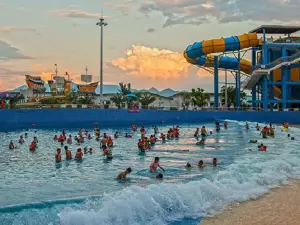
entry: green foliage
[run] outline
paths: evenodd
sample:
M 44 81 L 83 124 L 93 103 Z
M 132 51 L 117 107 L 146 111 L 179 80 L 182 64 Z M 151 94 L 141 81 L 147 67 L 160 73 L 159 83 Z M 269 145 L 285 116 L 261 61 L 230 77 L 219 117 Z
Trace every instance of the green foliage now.
M 76 104 L 77 102 L 78 97 L 78 93 L 71 91 L 73 92 L 66 93 L 65 96 L 65 103 L 68 104 Z
M 121 94 L 124 96 L 128 94 L 129 94 L 133 93 L 131 91 L 131 85 L 130 83 L 126 84 L 125 84 L 122 82 L 119 83 Z
M 209 98 L 209 95 L 203 91 L 205 90 L 201 88 L 196 88 L 198 89 L 192 89 L 191 98 L 192 103 L 196 106 L 201 107 L 205 106 L 206 105 Z
M 86 94 L 85 96 L 82 96 L 78 98 L 77 103 L 80 104 L 84 104 L 86 105 L 93 104 L 93 101 L 94 97 Z
M 10 108 L 15 108 L 16 105 L 18 101 L 24 99 L 24 96 L 22 94 L 18 94 L 14 96 L 9 99 L 9 102 Z
M 183 96 L 183 105 L 184 109 L 186 109 L 190 106 L 192 98 L 191 93 L 184 93 Z
M 236 88 L 233 86 L 228 86 L 227 89 L 227 107 L 234 106 L 236 106 Z M 241 91 L 240 94 L 241 102 L 241 106 L 246 104 L 246 96 L 247 96 L 245 92 L 243 91 Z M 224 85 L 221 89 L 221 101 L 224 106 L 225 103 L 225 87 Z
M 156 98 L 153 94 L 149 93 L 135 93 L 138 98 L 139 98 L 139 102 L 142 104 L 142 108 L 148 108 L 148 106 L 156 100 Z
M 115 103 L 115 105 L 119 108 L 117 109 L 121 109 L 122 104 L 124 101 L 124 99 L 122 95 L 118 93 L 110 99 L 111 101 Z
M 38 101 L 42 104 L 57 104 L 58 100 L 57 102 L 57 98 L 53 97 L 48 97 L 50 98 L 43 98 Z

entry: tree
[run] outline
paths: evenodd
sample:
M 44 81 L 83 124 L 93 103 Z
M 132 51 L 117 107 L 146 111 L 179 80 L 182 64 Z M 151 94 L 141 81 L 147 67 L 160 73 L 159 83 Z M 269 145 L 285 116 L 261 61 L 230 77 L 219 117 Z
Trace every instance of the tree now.
M 79 103 L 77 104 L 85 104 L 89 105 L 94 103 L 93 102 L 94 97 L 87 94 L 84 96 L 79 97 L 77 102 Z
M 191 102 L 191 94 L 189 93 L 185 93 L 182 95 L 183 101 L 183 103 L 182 103 L 184 110 L 188 108 L 190 106 Z
M 13 107 L 14 109 L 19 100 L 25 99 L 23 98 L 25 97 L 21 94 L 18 94 L 14 96 L 9 99 L 9 103 L 11 110 Z
M 142 108 L 148 108 L 148 106 L 156 100 L 156 98 L 153 94 L 149 93 L 135 93 L 138 98 L 139 98 L 139 102 L 142 104 Z
M 233 86 L 228 86 L 227 89 L 227 106 L 225 107 L 236 106 L 236 88 Z M 240 94 L 241 104 L 239 105 L 243 105 L 244 104 L 246 100 L 246 96 L 247 96 L 245 92 L 244 91 L 240 91 Z M 225 87 L 224 85 L 221 89 L 221 101 L 224 106 L 225 103 Z
M 119 83 L 120 89 L 120 90 L 123 96 L 128 95 L 126 94 L 130 94 L 132 93 L 131 90 L 131 85 L 130 83 L 126 84 L 125 84 L 122 82 Z
M 133 101 L 133 98 L 130 98 L 126 97 L 126 95 L 131 94 L 132 94 L 131 87 L 131 83 L 125 84 L 122 82 L 119 83 L 120 88 L 120 92 L 121 92 L 123 98 L 123 102 L 126 102 L 128 107 L 130 107 Z
M 111 101 L 115 103 L 115 105 L 119 108 L 117 109 L 121 109 L 122 103 L 124 102 L 123 98 L 124 99 L 122 95 L 118 93 L 110 99 Z
M 209 98 L 209 95 L 203 91 L 205 90 L 201 88 L 196 88 L 198 89 L 192 89 L 191 98 L 192 103 L 196 106 L 201 107 L 205 106 L 206 105 Z
M 78 95 L 79 94 L 73 91 L 70 92 L 66 93 L 65 95 L 66 103 L 69 104 L 73 104 L 77 103 Z

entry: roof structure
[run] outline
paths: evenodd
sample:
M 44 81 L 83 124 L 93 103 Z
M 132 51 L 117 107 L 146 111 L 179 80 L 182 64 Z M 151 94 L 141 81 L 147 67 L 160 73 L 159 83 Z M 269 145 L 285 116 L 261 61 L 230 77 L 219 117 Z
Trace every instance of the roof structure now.
M 250 33 L 254 33 L 263 34 L 264 29 L 267 34 L 291 34 L 300 31 L 300 26 L 292 26 L 274 25 L 263 25 L 250 31 L 248 32 Z

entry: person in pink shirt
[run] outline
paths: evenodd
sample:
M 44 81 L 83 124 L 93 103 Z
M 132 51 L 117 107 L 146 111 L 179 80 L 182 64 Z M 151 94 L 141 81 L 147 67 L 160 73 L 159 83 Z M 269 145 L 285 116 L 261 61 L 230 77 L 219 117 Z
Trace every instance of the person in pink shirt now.
M 165 169 L 164 168 L 160 166 L 159 161 L 159 157 L 155 157 L 155 158 L 154 162 L 151 163 L 150 168 L 150 172 L 153 173 L 157 172 L 157 168 L 159 168 L 165 172 Z

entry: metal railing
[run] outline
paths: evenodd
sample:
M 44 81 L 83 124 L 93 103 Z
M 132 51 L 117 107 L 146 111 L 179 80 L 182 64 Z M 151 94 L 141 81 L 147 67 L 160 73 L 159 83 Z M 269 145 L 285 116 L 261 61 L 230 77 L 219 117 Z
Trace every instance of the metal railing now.
M 148 105 L 150 106 L 143 105 L 145 106 L 140 106 L 136 108 L 121 107 L 120 110 L 126 110 L 135 112 L 143 110 L 153 110 L 176 111 L 247 111 L 251 112 L 260 111 L 264 110 L 260 107 L 256 107 L 254 110 L 251 106 L 245 107 L 227 107 L 221 106 L 217 108 L 215 107 L 207 107 L 209 106 L 203 107 L 191 106 L 187 107 L 175 105 L 171 106 L 154 106 Z M 6 108 L 1 110 L 31 109 L 36 109 L 34 110 L 43 109 L 67 109 L 71 110 L 78 109 L 113 109 L 118 110 L 118 108 L 112 105 L 104 105 L 100 106 L 99 104 L 86 104 L 88 105 L 82 104 L 49 104 L 45 105 L 41 104 L 31 104 L 33 105 L 25 104 L 17 105 L 13 108 Z M 269 111 L 300 111 L 300 109 L 296 108 L 291 108 L 287 109 L 269 109 Z
M 260 69 L 268 70 L 280 64 L 285 63 L 290 63 L 299 58 L 300 58 L 300 51 L 299 51 L 291 56 L 287 56 L 279 58 L 272 62 L 268 64 L 262 65 L 264 64 L 259 64 L 255 66 L 255 70 Z

